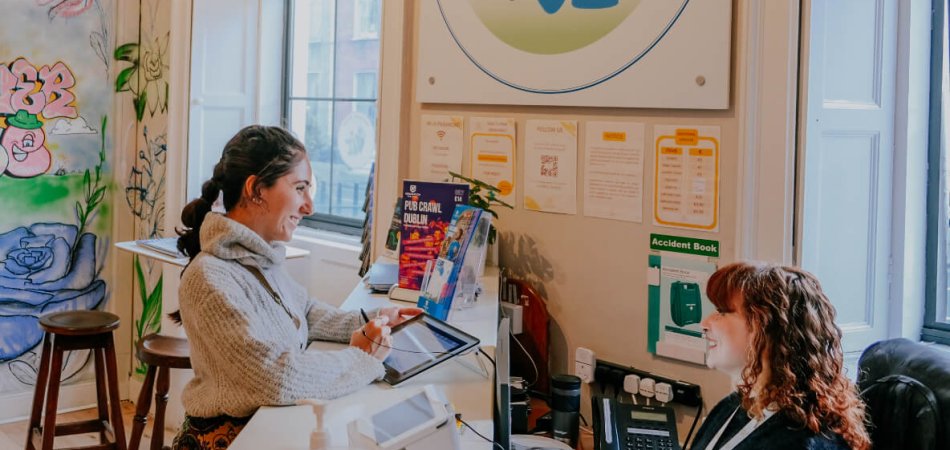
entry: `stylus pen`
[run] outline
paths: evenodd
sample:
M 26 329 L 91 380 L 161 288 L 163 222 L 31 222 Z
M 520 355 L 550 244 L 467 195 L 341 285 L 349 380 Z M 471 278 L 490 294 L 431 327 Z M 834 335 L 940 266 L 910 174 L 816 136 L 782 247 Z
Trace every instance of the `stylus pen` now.
M 360 307 L 360 312 L 362 317 L 366 323 L 370 322 L 370 320 L 366 312 L 361 308 Z

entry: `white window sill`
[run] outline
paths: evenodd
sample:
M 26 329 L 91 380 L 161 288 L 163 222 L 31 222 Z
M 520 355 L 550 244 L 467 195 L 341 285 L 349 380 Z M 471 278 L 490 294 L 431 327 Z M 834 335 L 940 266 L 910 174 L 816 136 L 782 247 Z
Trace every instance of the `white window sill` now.
M 359 252 L 361 248 L 360 242 L 358 237 L 335 232 L 310 228 L 301 226 L 295 231 L 292 242 L 297 241 L 307 243 L 313 245 L 323 245 L 338 248 L 345 250 L 350 250 Z

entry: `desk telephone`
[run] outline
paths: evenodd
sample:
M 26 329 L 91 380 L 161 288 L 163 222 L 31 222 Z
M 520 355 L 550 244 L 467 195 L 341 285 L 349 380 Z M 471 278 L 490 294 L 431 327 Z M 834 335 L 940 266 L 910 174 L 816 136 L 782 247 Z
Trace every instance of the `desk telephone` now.
M 674 412 L 671 408 L 663 406 L 649 406 L 619 403 L 614 398 L 595 396 L 592 399 L 592 409 L 594 420 L 595 450 L 680 450 Z

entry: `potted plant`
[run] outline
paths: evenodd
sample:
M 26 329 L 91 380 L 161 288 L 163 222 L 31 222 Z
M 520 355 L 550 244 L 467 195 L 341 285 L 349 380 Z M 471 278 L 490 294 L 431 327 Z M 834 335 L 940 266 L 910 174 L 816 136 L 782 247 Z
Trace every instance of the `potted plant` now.
M 477 179 L 467 177 L 449 170 L 449 174 L 455 179 L 459 179 L 468 182 L 470 185 L 468 204 L 483 209 L 492 215 L 494 219 L 498 219 L 498 214 L 491 208 L 495 206 L 502 206 L 513 210 L 513 206 L 499 199 L 500 189 L 496 187 Z M 493 246 L 497 238 L 497 232 L 494 222 L 489 229 L 488 240 L 488 245 Z

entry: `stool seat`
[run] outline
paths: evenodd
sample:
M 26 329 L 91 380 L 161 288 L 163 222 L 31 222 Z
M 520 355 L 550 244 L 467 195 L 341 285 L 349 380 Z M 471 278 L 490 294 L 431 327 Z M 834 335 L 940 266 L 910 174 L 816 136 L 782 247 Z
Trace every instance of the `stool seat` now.
M 136 355 L 139 360 L 146 364 L 153 366 L 166 367 L 180 369 L 191 369 L 190 356 L 190 346 L 187 340 L 180 338 L 155 334 L 151 334 L 141 339 L 136 347 Z
M 47 332 L 61 335 L 78 336 L 94 335 L 109 332 L 118 328 L 120 322 L 119 317 L 114 314 L 103 311 L 91 311 L 81 310 L 79 311 L 65 311 L 48 314 L 41 317 L 39 321 L 42 328 Z
M 164 448 L 163 434 L 165 409 L 169 398 L 170 376 L 170 369 L 191 369 L 190 346 L 186 339 L 155 334 L 151 334 L 142 338 L 136 345 L 136 357 L 148 366 L 143 382 L 137 403 L 129 445 L 133 449 L 138 449 L 146 425 L 148 421 L 148 413 L 151 406 L 151 399 L 154 390 L 155 408 L 155 418 L 150 446 L 150 450 L 160 450 Z

